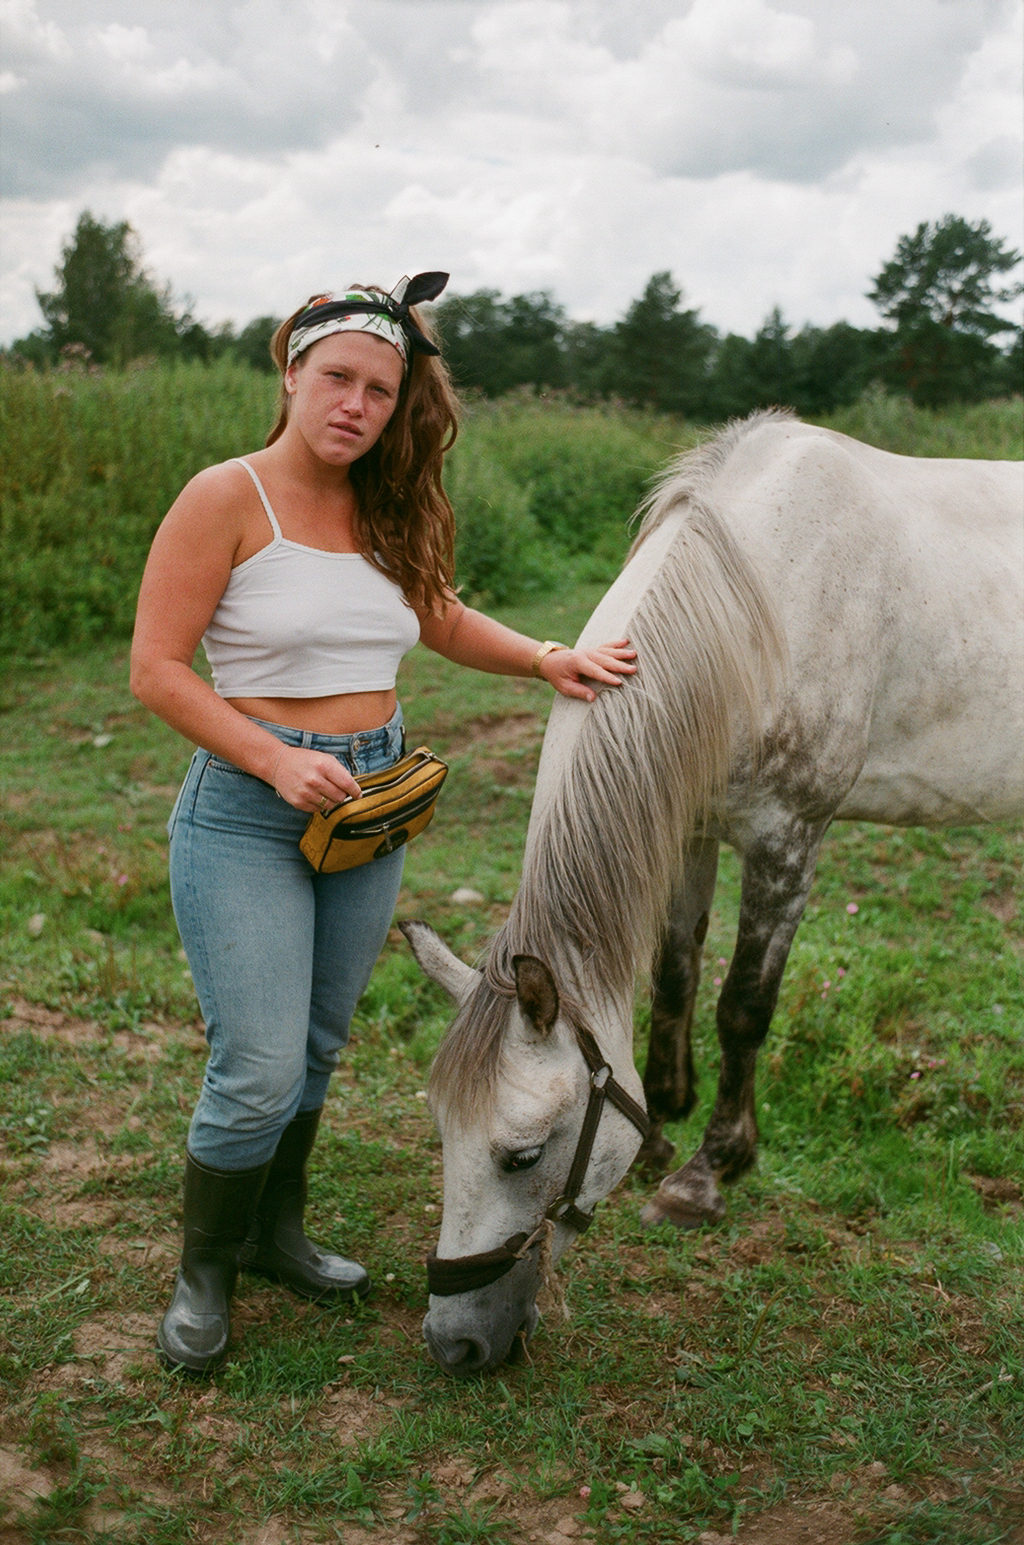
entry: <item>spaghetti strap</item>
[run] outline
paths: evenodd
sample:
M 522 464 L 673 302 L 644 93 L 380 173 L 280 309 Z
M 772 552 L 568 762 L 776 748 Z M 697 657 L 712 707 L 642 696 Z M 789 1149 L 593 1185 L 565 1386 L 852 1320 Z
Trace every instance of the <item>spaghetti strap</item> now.
M 248 461 L 243 458 L 239 457 L 234 459 L 239 464 L 245 468 L 252 480 L 258 493 L 272 528 L 275 539 L 283 540 L 280 527 L 261 481 L 255 470 Z

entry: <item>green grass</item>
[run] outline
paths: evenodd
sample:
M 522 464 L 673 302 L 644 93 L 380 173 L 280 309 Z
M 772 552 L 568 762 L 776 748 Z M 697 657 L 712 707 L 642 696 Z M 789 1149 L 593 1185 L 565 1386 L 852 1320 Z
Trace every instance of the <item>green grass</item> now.
M 759 1169 L 733 1191 L 726 1224 L 691 1235 L 644 1231 L 637 1222 L 648 1185 L 630 1177 L 565 1267 L 571 1320 L 551 1320 L 533 1343 L 533 1363 L 481 1384 L 447 1383 L 420 1346 L 425 1257 L 439 1221 L 439 1155 L 421 1094 L 447 1010 L 394 935 L 361 1007 L 349 1057 L 332 1093 L 312 1211 L 319 1229 L 369 1263 L 378 1291 L 359 1312 L 322 1310 L 247 1279 L 240 1290 L 234 1357 L 209 1387 L 162 1372 L 149 1350 L 174 1263 L 181 1148 L 204 1048 L 167 904 L 162 826 L 186 749 L 128 699 L 121 648 L 104 646 L 17 684 L 1 755 L 9 821 L 3 868 L 5 1024 L 0 1029 L 5 1184 L 0 1255 L 2 1374 L 10 1394 L 0 1437 L 44 1491 L 15 1501 L 26 1541 L 247 1541 L 264 1521 L 296 1540 L 524 1541 L 572 1515 L 598 1541 L 684 1542 L 757 1516 L 786 1523 L 823 1504 L 851 1542 L 1008 1540 L 1024 1440 L 1021 1174 L 1024 1170 L 1021 925 L 1012 897 L 1024 845 L 1012 831 L 929 833 L 841 827 L 831 837 L 788 975 L 758 1084 L 763 1146 Z M 541 686 L 467 675 L 417 652 L 402 689 L 414 731 L 450 755 L 458 791 L 410 854 L 399 915 L 425 915 L 470 959 L 512 898 L 547 698 Z M 712 1097 L 714 977 L 730 954 L 737 899 L 736 863 L 726 854 L 709 937 L 698 1041 L 703 1103 L 677 1143 L 692 1143 Z M 582 591 L 559 617 L 540 603 L 507 615 L 535 633 L 569 632 L 596 592 Z M 480 891 L 483 904 L 454 903 L 460 885 Z
M 33 646 L 4 677 L 0 755 L 4 829 L 0 862 L 0 1382 L 0 1491 L 7 1490 L 0 1537 L 42 1545 L 346 1541 L 344 1545 L 526 1545 L 572 1517 L 582 1539 L 684 1545 L 708 1530 L 787 1545 L 807 1526 L 848 1545 L 992 1545 L 1013 1540 L 1024 1499 L 1024 1201 L 1024 941 L 1018 888 L 1024 842 L 1019 830 L 903 831 L 843 825 L 831 832 L 759 1070 L 760 1165 L 734 1189 L 723 1225 L 683 1235 L 638 1224 L 650 1182 L 629 1176 L 564 1266 L 570 1320 L 549 1314 L 524 1364 L 481 1383 L 446 1382 L 421 1345 L 426 1256 L 440 1221 L 440 1155 L 422 1093 L 448 1010 L 394 931 L 358 1013 L 352 1044 L 330 1094 L 311 1206 L 316 1233 L 368 1262 L 377 1289 L 358 1310 L 321 1309 L 248 1277 L 239 1288 L 233 1357 L 213 1382 L 192 1384 L 159 1368 L 151 1347 L 176 1260 L 182 1147 L 205 1050 L 168 900 L 164 825 L 188 749 L 129 698 L 124 640 L 115 631 L 59 656 Z M 453 772 L 435 823 L 410 850 L 398 916 L 427 918 L 467 960 L 476 956 L 514 894 L 548 696 L 542 685 L 471 675 L 417 650 L 404 668 L 402 692 L 411 733 L 447 755 Z M 683 1154 L 694 1145 L 713 1098 L 715 981 L 732 951 L 738 896 L 737 863 L 724 854 L 707 945 L 696 1036 L 700 1108 L 669 1133 Z M 572 636 L 603 588 L 584 556 L 566 554 L 558 593 L 529 595 L 500 615 L 537 636 Z M 890 428 L 946 435 L 960 454 L 1001 434 L 996 410 L 972 438 L 955 441 L 937 419 Z M 619 451 L 643 428 L 634 424 L 608 435 Z M 483 901 L 456 901 L 468 885 Z

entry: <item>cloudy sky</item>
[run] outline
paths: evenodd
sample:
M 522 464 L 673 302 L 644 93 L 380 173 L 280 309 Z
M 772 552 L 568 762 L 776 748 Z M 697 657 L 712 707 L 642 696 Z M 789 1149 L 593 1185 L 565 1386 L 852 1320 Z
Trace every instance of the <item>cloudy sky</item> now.
M 876 325 L 879 316 L 863 294 L 901 235 L 948 212 L 990 222 L 996 236 L 1022 247 L 1021 0 L 0 0 L 0 111 L 3 123 L 0 222 L 0 343 L 41 324 L 33 290 L 51 287 L 61 248 L 85 208 L 107 223 L 127 219 L 139 235 L 148 269 L 207 325 L 287 313 L 313 292 L 358 280 L 391 283 L 406 271 L 450 269 L 454 293 L 550 291 L 573 317 L 607 325 L 620 317 L 654 272 L 668 270 L 706 322 L 751 336 L 776 304 L 791 323 Z

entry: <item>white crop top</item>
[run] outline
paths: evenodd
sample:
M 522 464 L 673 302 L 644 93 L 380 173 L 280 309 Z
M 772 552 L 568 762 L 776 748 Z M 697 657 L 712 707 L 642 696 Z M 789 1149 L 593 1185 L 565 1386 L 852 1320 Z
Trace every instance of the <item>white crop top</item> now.
M 254 482 L 273 531 L 273 541 L 232 570 L 229 580 L 202 640 L 212 671 L 214 688 L 221 696 L 306 698 L 394 688 L 400 661 L 419 639 L 419 622 L 400 588 L 359 554 L 326 552 L 285 539 L 258 475 L 247 461 L 237 458 Z

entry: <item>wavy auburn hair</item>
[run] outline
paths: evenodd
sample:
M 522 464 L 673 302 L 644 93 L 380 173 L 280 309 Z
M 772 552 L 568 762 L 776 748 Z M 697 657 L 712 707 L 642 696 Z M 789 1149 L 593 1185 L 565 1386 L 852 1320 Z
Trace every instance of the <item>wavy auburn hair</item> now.
M 442 358 L 412 351 L 393 414 L 375 446 L 351 465 L 350 477 L 357 496 L 356 539 L 363 557 L 400 586 L 408 601 L 442 613 L 454 594 L 454 514 L 442 482 L 443 458 L 457 439 L 459 413 L 458 400 Z M 270 351 L 281 377 L 277 418 L 265 442 L 268 447 L 282 435 L 288 421 L 290 398 L 284 387 L 290 337 L 297 318 L 307 310 L 315 295 L 282 324 L 271 339 Z M 415 307 L 409 314 L 431 341 L 436 341 L 429 325 Z M 301 369 L 306 356 L 300 355 L 297 363 Z

